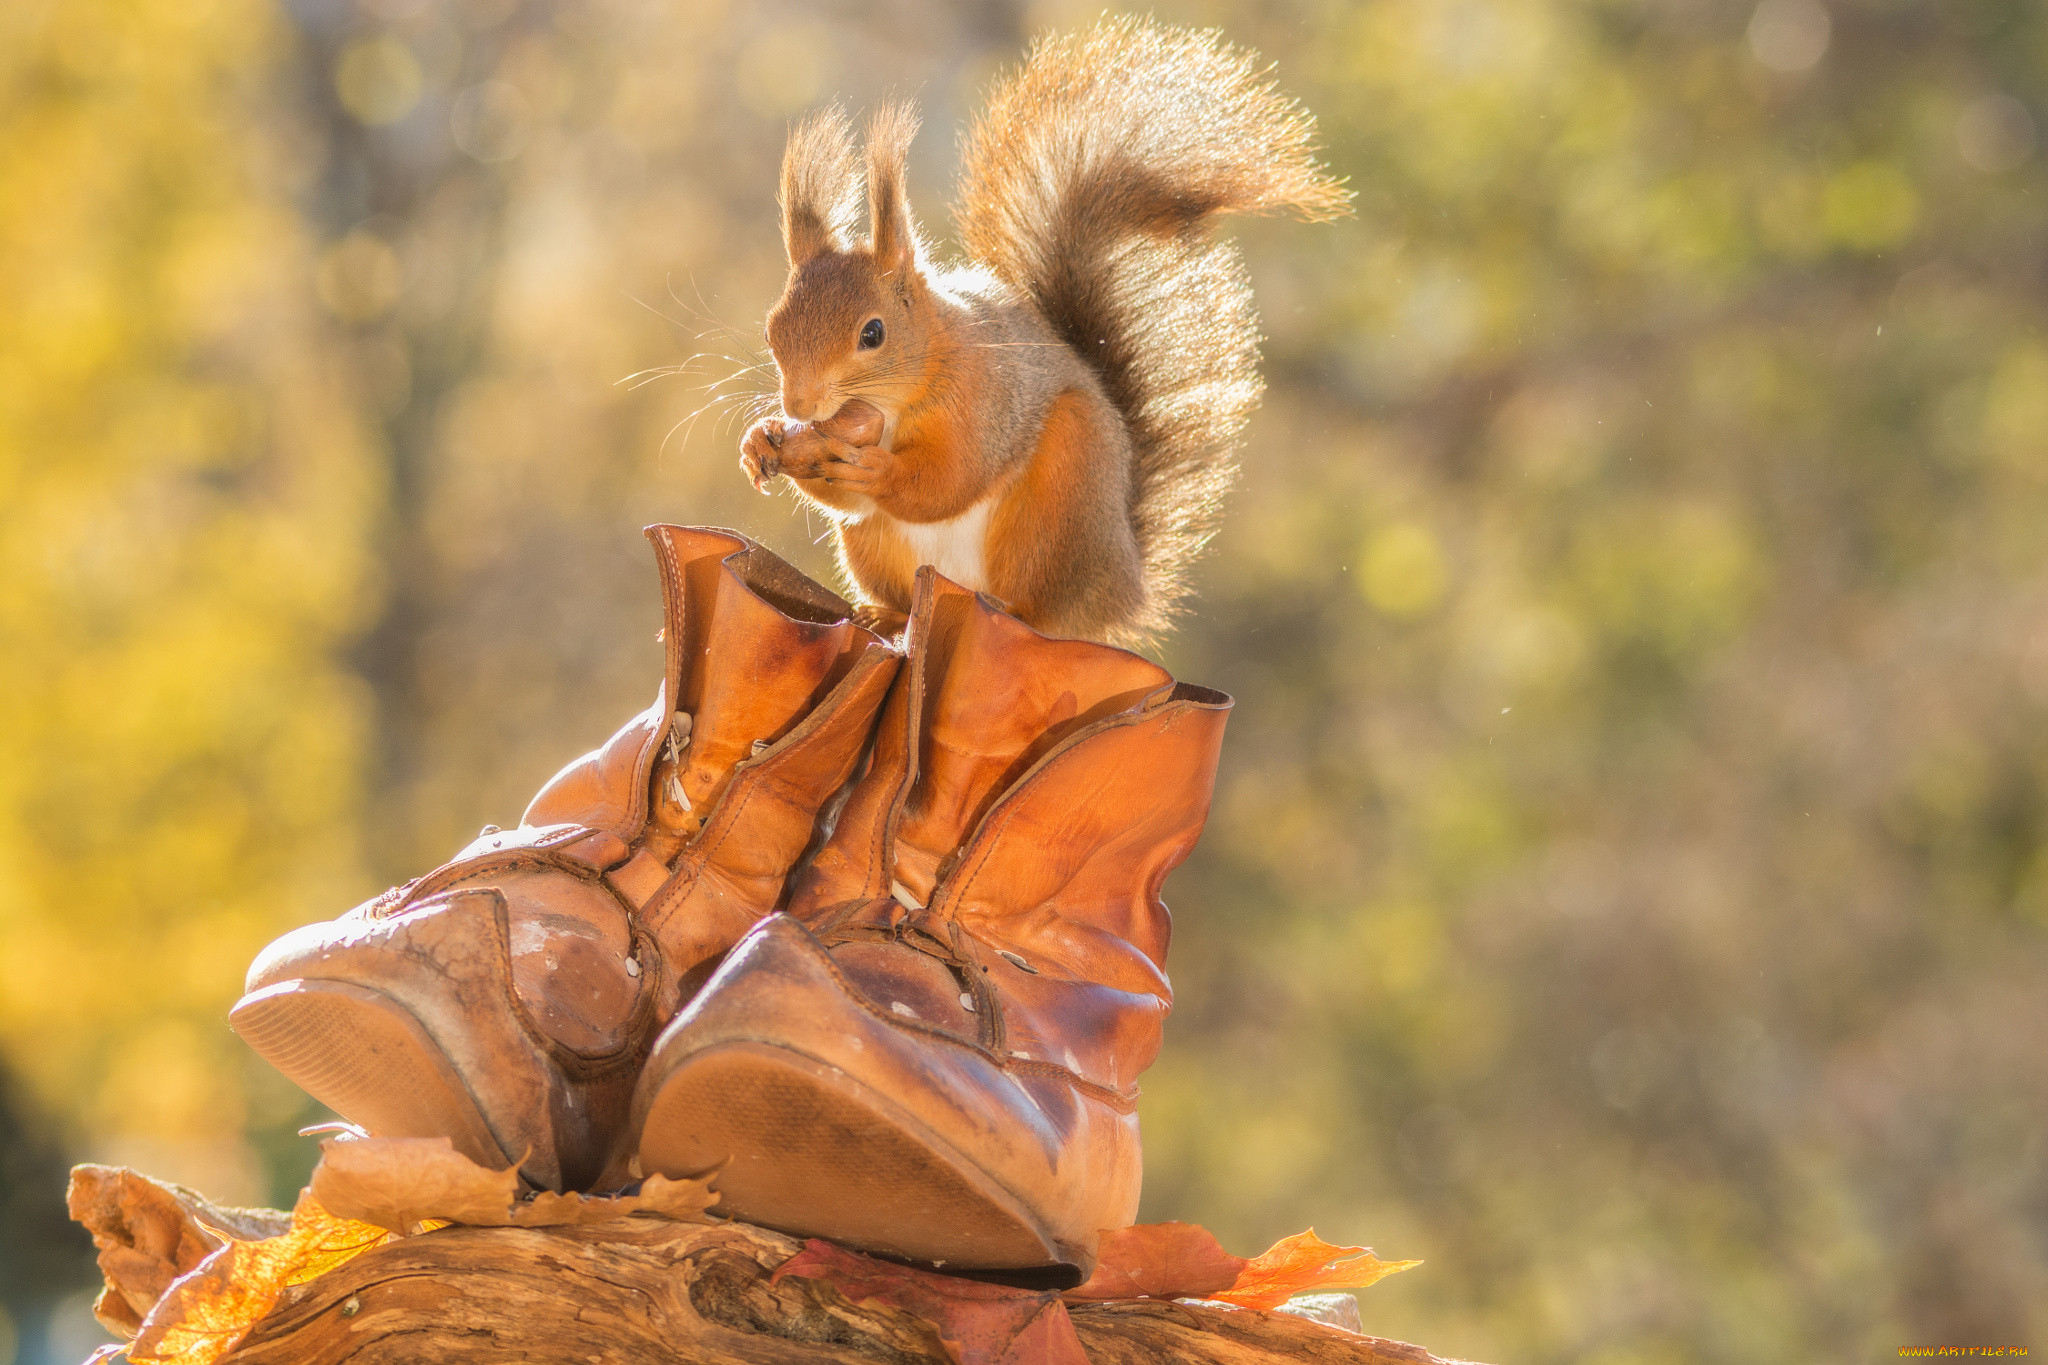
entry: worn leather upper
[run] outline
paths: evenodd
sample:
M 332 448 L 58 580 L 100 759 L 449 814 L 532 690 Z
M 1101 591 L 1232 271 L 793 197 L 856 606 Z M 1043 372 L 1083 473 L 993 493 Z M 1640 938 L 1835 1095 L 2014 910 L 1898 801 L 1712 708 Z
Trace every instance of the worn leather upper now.
M 660 564 L 664 598 L 664 673 L 655 701 L 597 749 L 566 765 L 536 794 L 517 829 L 487 832 L 459 853 L 448 869 L 521 848 L 544 849 L 582 861 L 601 873 L 659 945 L 664 1018 L 679 1004 L 681 981 L 777 906 L 790 870 L 812 840 L 818 809 L 849 780 L 901 659 L 889 645 L 852 621 L 852 607 L 765 549 L 737 533 L 657 524 L 646 530 Z
M 999 1019 L 976 1021 L 975 1036 L 1000 1027 L 999 1051 L 1014 1065 L 1054 1065 L 1109 1091 L 1125 1093 L 1156 1055 L 1172 992 L 1164 970 L 1171 920 L 1159 893 L 1165 876 L 1190 853 L 1206 819 L 1229 697 L 1182 683 L 1135 654 L 1089 642 L 1049 640 L 928 569 L 921 578 L 906 672 L 882 713 L 873 762 L 825 846 L 793 887 L 787 910 L 826 940 L 897 937 L 909 922 L 953 943 L 999 990 Z
M 792 885 L 787 920 L 770 920 L 750 936 L 658 1043 L 635 1108 L 695 1053 L 745 1039 L 789 1048 L 859 1082 L 904 1110 L 1030 1208 L 1061 1257 L 1086 1267 L 1098 1229 L 1127 1225 L 1135 1215 L 1141 1170 L 1135 1080 L 1156 1056 L 1172 993 L 1164 968 L 1170 928 L 1160 884 L 1193 848 L 1207 814 L 1229 697 L 1179 683 L 1143 658 L 1107 646 L 1046 638 L 925 568 L 908 632 L 908 662 L 881 714 L 872 759 L 826 843 Z
M 659 562 L 664 598 L 664 671 L 655 702 L 595 750 L 562 768 L 533 799 L 517 829 L 487 831 L 444 866 L 333 921 L 288 934 L 260 955 L 247 978 L 251 994 L 306 980 L 339 981 L 377 992 L 411 1014 L 437 1039 L 511 1157 L 533 1148 L 524 1168 L 540 1183 L 595 1178 L 655 1024 L 675 1011 L 695 969 L 726 950 L 780 901 L 788 874 L 813 839 L 819 809 L 850 780 L 901 658 L 890 646 L 852 621 L 850 606 L 743 536 L 721 531 L 658 525 L 647 529 Z M 491 890 L 495 919 L 450 896 Z

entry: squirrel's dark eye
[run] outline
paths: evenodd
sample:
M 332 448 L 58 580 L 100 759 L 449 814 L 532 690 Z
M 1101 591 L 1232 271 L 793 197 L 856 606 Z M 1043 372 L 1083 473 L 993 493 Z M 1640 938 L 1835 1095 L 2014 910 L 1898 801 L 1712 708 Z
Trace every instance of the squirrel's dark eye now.
M 861 349 L 874 349 L 880 347 L 884 340 L 885 330 L 881 319 L 877 317 L 867 321 L 859 333 L 859 345 Z

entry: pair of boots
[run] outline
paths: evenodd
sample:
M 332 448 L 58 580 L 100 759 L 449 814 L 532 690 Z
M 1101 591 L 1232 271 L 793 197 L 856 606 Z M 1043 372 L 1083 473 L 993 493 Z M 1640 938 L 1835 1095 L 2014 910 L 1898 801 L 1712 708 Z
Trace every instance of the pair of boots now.
M 447 1136 L 469 1157 L 550 1189 L 612 1187 L 638 1174 L 715 1175 L 725 1213 L 907 1260 L 1071 1283 L 1091 1269 L 1097 1233 L 1133 1220 L 1141 1177 L 1134 1080 L 1155 1056 L 1170 998 L 1161 881 L 1191 850 L 1206 815 L 1228 697 L 1182 684 L 1137 656 L 1102 645 L 1044 638 L 974 594 L 922 569 L 902 654 L 853 622 L 851 607 L 759 546 L 727 532 L 653 527 L 665 594 L 666 673 L 654 706 L 545 786 L 515 831 L 488 830 L 442 869 L 326 923 L 287 934 L 258 957 L 231 1022 L 260 1053 L 326 1105 L 380 1136 Z

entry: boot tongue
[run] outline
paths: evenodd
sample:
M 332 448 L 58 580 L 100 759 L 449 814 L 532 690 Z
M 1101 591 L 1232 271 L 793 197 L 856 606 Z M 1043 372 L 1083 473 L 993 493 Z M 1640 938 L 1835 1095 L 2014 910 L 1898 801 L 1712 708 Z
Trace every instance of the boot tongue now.
M 922 667 L 916 779 L 895 829 L 891 891 L 917 907 L 928 904 L 948 856 L 961 846 L 994 801 L 1047 752 L 1070 735 L 1113 714 L 1141 707 L 1147 698 L 1173 681 L 1165 671 L 1132 653 L 1091 642 L 1048 639 L 964 589 L 943 581 L 917 661 Z
M 957 929 L 902 903 L 900 895 L 847 903 L 815 931 L 819 942 L 830 951 L 835 967 L 880 1010 L 950 1032 L 992 1047 L 999 1039 L 999 1010 L 992 1009 L 977 964 L 960 955 Z
M 668 638 L 675 710 L 690 718 L 672 722 L 670 752 L 682 761 L 663 768 L 674 777 L 660 805 L 672 819 L 677 805 L 687 808 L 682 821 L 691 835 L 713 808 L 737 765 L 771 746 L 805 717 L 856 661 L 866 633 L 853 623 L 845 605 L 757 546 L 739 553 L 685 562 L 671 591 Z M 678 785 L 683 801 L 673 800 Z

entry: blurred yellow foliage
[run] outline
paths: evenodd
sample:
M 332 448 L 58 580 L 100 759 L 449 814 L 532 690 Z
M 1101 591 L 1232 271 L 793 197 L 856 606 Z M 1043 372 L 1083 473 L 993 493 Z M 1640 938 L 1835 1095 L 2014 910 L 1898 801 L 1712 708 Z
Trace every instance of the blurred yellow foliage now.
M 263 940 L 358 877 L 354 822 L 367 698 L 333 651 L 376 607 L 363 536 L 380 485 L 346 392 L 332 381 L 305 297 L 307 243 L 278 171 L 288 151 L 264 125 L 265 85 L 291 42 L 266 4 L 110 3 L 50 7 L 1 41 L 0 292 L 13 323 L 0 334 L 0 570 L 12 587 L 0 604 L 0 987 L 0 1046 L 40 1100 L 70 1115 L 107 1155 L 148 1154 L 163 1175 L 212 1180 L 221 1198 L 264 1196 L 269 1181 L 245 1153 L 236 1046 L 220 1026 L 217 1007 Z

